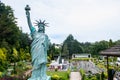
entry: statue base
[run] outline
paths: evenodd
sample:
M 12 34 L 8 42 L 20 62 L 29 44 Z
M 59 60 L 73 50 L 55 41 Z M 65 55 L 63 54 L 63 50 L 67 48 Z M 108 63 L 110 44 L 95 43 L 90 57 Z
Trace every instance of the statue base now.
M 41 79 L 41 77 L 35 78 L 30 78 L 27 80 L 51 80 L 51 76 L 47 76 L 47 79 Z
M 47 80 L 51 80 L 51 76 L 47 76 Z

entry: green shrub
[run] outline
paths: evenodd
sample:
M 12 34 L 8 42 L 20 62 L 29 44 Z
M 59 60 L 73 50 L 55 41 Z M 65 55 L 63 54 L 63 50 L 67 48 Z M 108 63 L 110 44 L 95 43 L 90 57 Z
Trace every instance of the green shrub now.
M 82 80 L 85 80 L 86 79 L 86 75 L 84 73 L 82 76 Z
M 46 66 L 49 67 L 50 65 L 50 63 L 47 63 Z
M 80 69 L 80 73 L 82 77 L 85 73 L 86 72 L 82 69 Z
M 104 74 L 105 79 L 109 78 L 108 77 L 108 75 L 106 71 Z
M 1 78 L 3 74 L 2 73 L 1 71 L 0 73 L 0 78 Z
M 82 77 L 82 80 L 85 80 L 86 75 L 85 77 L 85 71 L 82 69 L 80 69 L 80 73 Z
M 58 68 L 55 68 L 56 73 L 58 70 Z
M 70 72 L 71 72 L 69 68 L 67 71 L 67 78 L 70 78 Z
M 89 58 L 76 58 L 72 59 L 72 61 L 89 61 L 91 59 Z
M 96 78 L 99 80 L 101 80 L 101 74 L 96 74 Z
M 0 66 L 0 71 L 4 72 L 3 71 L 5 70 L 4 66 Z
M 24 66 L 24 63 L 21 61 L 17 63 L 17 66 Z
M 96 75 L 88 75 L 87 77 L 86 75 L 84 79 L 81 80 L 101 80 L 97 78 Z
M 93 80 L 101 80 L 99 79 L 94 75 L 93 77 L 92 75 L 90 79 Z
M 77 71 L 77 66 L 74 66 L 73 69 L 73 71 Z
M 24 70 L 26 70 L 24 71 L 32 69 L 32 66 L 28 65 L 27 65 Z
M 50 78 L 53 80 L 60 80 L 60 76 L 59 76 L 55 74 L 56 75 L 54 75 Z
M 58 72 L 52 71 L 47 71 L 47 73 L 50 77 L 51 75 L 51 80 L 69 80 L 68 74 L 69 75 L 67 71 L 56 71 Z
M 90 73 L 87 77 L 87 75 L 84 74 L 86 74 L 84 70 L 82 69 L 80 69 L 80 73 L 82 77 L 82 80 L 101 80 L 101 75 L 99 74 L 92 75 L 90 71 Z

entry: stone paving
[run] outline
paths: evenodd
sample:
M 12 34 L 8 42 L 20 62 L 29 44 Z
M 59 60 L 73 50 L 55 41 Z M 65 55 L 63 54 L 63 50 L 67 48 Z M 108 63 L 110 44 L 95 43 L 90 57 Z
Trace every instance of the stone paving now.
M 81 80 L 81 76 L 79 72 L 71 72 L 70 75 L 70 80 Z

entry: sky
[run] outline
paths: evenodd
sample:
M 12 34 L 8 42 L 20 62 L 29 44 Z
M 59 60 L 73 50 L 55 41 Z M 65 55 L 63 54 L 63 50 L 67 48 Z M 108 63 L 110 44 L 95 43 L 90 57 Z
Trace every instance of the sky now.
M 49 37 L 52 43 L 54 43 L 58 44 L 63 42 L 69 34 L 72 34 L 76 40 L 77 39 L 80 42 L 92 42 L 104 40 L 109 41 L 109 39 L 112 39 L 114 41 L 120 40 L 120 0 L 1 0 L 5 5 L 9 5 L 14 10 L 14 14 L 17 19 L 17 25 L 22 28 L 23 32 L 28 33 L 30 33 L 26 18 L 25 9 L 24 9 L 26 5 L 29 5 L 31 8 L 30 12 L 32 24 L 35 25 L 35 20 L 40 20 L 38 19 L 45 20 L 46 20 L 46 23 L 50 23 L 47 25 L 50 27 L 46 27 L 46 33 Z M 37 29 L 37 26 L 34 27 Z

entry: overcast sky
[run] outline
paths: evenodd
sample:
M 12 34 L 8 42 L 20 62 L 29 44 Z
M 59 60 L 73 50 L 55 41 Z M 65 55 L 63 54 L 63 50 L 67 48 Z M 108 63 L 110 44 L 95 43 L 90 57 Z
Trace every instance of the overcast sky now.
M 93 42 L 103 40 L 107 40 L 111 39 L 114 41 L 119 40 L 120 38 L 120 0 L 0 0 L 7 5 L 11 6 L 14 11 L 15 17 L 17 18 L 18 26 L 21 27 L 22 27 L 23 32 L 25 32 L 30 33 L 26 18 L 25 11 L 24 9 L 27 4 L 31 7 L 31 12 L 30 10 L 31 15 L 31 19 L 34 26 L 35 19 L 36 20 L 40 20 L 38 19 L 44 20 L 48 23 L 49 27 L 46 27 L 46 35 L 47 33 L 52 43 L 62 43 L 66 38 L 69 34 L 72 34 L 76 40 L 77 39 L 80 42 Z

